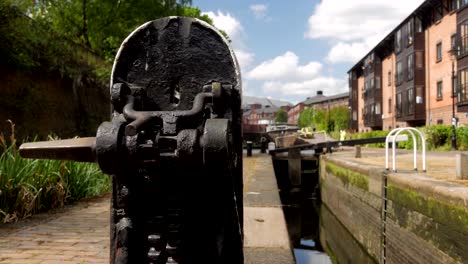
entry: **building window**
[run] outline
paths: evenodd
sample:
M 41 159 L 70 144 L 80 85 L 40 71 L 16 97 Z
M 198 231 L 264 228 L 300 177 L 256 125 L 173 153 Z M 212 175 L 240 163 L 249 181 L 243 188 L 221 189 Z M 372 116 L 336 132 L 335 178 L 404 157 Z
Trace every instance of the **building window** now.
M 468 0 L 459 0 L 459 7 L 463 7 L 464 5 L 468 4 Z
M 391 71 L 388 71 L 388 86 L 391 86 L 392 82 L 392 75 Z
M 458 82 L 457 81 L 457 76 L 453 76 L 452 81 L 452 96 L 456 96 L 458 92 L 457 87 Z
M 416 104 L 423 104 L 423 94 L 424 90 L 422 89 L 425 87 L 421 86 L 417 86 L 416 89 Z
M 407 41 L 407 46 L 409 46 L 413 44 L 413 40 L 414 36 L 413 31 L 413 19 L 410 19 L 406 25 Z
M 453 11 L 457 9 L 457 4 L 458 0 L 449 0 L 449 11 Z
M 422 69 L 424 66 L 424 53 L 421 51 L 416 51 L 416 57 L 415 55 L 416 59 L 416 68 L 418 69 Z
M 376 115 L 380 115 L 381 113 L 381 106 L 379 102 L 378 101 L 375 105 L 375 113 Z
M 392 99 L 391 96 L 388 100 L 388 113 L 392 113 Z
M 398 53 L 401 51 L 401 41 L 402 43 L 401 29 L 400 29 L 396 32 L 395 41 L 395 52 Z
M 414 56 L 415 55 L 411 54 L 407 56 L 407 68 L 408 72 L 407 76 L 407 80 L 412 80 L 414 76 Z
M 401 117 L 402 113 L 402 98 L 401 93 L 398 93 L 397 96 L 397 103 L 396 107 L 397 113 L 397 117 Z
M 468 68 L 467 68 L 460 70 L 457 75 L 458 77 L 458 102 L 461 103 L 468 103 Z
M 438 5 L 434 10 L 434 21 L 436 21 L 436 22 L 440 20 L 441 20 L 443 14 L 442 11 L 443 13 L 442 5 Z
M 438 42 L 436 45 L 436 62 L 440 62 L 442 59 L 442 42 Z
M 396 64 L 396 86 L 401 85 L 401 84 L 403 80 L 403 71 L 402 62 L 400 61 L 399 60 Z
M 437 100 L 442 100 L 443 98 L 443 86 L 442 81 L 438 81 L 437 84 Z
M 460 47 L 459 51 L 458 51 L 460 56 L 464 56 L 464 55 L 468 54 L 468 19 L 460 24 Z
M 437 121 L 437 125 L 442 125 L 443 124 L 443 120 L 442 119 L 438 119 Z
M 416 33 L 421 33 L 423 31 L 422 26 L 422 22 L 419 17 L 416 17 L 415 20 L 415 27 Z
M 355 109 L 353 112 L 353 120 L 356 121 L 357 119 L 357 112 Z
M 381 80 L 380 76 L 376 76 L 375 79 L 375 85 L 376 89 L 380 89 L 381 87 Z
M 452 52 L 456 52 L 458 49 L 457 50 L 456 39 L 456 34 L 453 34 L 451 37 L 451 50 L 452 54 L 456 55 L 454 54 L 457 54 Z
M 409 88 L 407 91 L 407 101 L 408 105 L 407 110 L 407 114 L 413 114 L 414 112 L 414 90 L 413 88 Z

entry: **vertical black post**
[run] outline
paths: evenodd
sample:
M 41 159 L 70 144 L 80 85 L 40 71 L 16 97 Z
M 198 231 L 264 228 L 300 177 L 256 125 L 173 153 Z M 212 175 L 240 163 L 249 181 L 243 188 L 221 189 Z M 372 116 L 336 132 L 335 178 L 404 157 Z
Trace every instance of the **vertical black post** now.
M 455 86 L 454 82 L 455 78 L 454 61 L 452 61 L 452 137 L 451 141 L 452 145 L 452 150 L 457 150 L 456 128 L 457 122 L 455 115 Z
M 261 153 L 266 153 L 267 143 L 268 145 L 267 139 L 264 137 L 262 137 L 261 140 Z
M 249 157 L 253 156 L 252 155 L 253 142 L 251 141 L 247 141 L 247 156 Z

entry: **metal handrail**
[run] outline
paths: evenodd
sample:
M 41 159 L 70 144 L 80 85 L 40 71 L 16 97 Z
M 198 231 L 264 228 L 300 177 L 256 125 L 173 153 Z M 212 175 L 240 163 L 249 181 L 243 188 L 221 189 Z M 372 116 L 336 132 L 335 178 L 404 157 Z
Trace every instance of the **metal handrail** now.
M 411 134 L 413 141 L 413 155 L 414 169 L 417 170 L 417 138 L 413 131 L 416 131 L 420 137 L 422 142 L 422 154 L 423 168 L 423 172 L 426 172 L 426 144 L 424 135 L 418 130 L 414 128 L 410 127 L 404 128 L 398 128 L 394 129 L 387 135 L 385 143 L 386 166 L 386 170 L 389 170 L 389 156 L 388 152 L 389 144 L 390 139 L 392 138 L 392 164 L 393 172 L 396 172 L 396 140 L 399 134 L 403 132 L 408 132 Z

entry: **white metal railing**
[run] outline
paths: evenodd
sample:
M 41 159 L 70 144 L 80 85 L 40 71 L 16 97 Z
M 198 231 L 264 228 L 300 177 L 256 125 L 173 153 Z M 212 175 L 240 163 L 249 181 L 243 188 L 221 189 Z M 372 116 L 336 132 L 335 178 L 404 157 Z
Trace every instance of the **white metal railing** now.
M 394 129 L 387 135 L 385 144 L 386 164 L 386 169 L 389 170 L 389 146 L 390 140 L 392 143 L 392 159 L 393 171 L 396 172 L 396 142 L 408 140 L 408 137 L 401 137 L 405 135 L 399 135 L 403 132 L 409 132 L 412 137 L 413 143 L 413 155 L 414 169 L 417 170 L 417 138 L 414 132 L 415 130 L 420 137 L 422 144 L 422 154 L 423 172 L 426 172 L 426 144 L 424 135 L 418 130 L 414 128 L 410 127 L 404 128 L 398 128 Z

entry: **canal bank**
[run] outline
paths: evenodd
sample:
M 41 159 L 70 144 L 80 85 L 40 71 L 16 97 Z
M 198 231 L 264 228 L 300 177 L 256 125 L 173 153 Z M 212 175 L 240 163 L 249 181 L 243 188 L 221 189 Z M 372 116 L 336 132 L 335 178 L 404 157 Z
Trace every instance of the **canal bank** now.
M 413 160 L 404 154 L 397 158 L 399 168 L 397 173 L 385 171 L 384 151 L 362 150 L 363 158 L 356 159 L 352 150 L 322 155 L 320 161 L 320 189 L 322 203 L 331 210 L 320 215 L 322 222 L 329 225 L 330 214 L 338 220 L 358 244 L 376 263 L 468 263 L 468 188 L 464 181 L 454 179 L 455 167 L 451 166 L 456 156 L 428 153 L 428 169 L 427 173 L 415 171 L 404 165 Z M 347 263 L 354 258 L 351 250 L 343 252 L 341 244 L 329 242 L 328 236 L 337 230 L 324 228 L 320 239 L 332 256 L 340 263 Z M 331 236 L 340 236 L 339 233 Z

